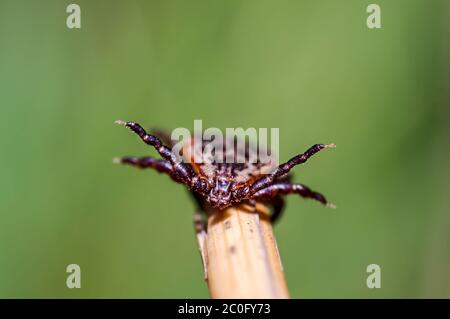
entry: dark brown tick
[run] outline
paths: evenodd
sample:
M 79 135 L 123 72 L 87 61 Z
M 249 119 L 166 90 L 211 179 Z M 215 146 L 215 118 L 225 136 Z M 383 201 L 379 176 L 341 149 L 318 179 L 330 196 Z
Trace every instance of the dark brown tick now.
M 138 123 L 119 120 L 115 123 L 126 126 L 139 136 L 145 143 L 155 148 L 157 152 L 161 155 L 162 159 L 157 159 L 150 157 L 126 157 L 113 159 L 115 163 L 127 164 L 141 168 L 150 168 L 155 169 L 159 172 L 168 174 L 175 182 L 185 185 L 191 192 L 198 204 L 200 209 L 204 209 L 206 205 L 222 210 L 232 205 L 243 203 L 253 204 L 257 201 L 269 204 L 274 208 L 271 217 L 272 222 L 279 218 L 284 206 L 283 196 L 289 194 L 297 194 L 305 198 L 310 198 L 330 207 L 335 208 L 333 204 L 329 203 L 323 195 L 302 184 L 295 184 L 290 182 L 290 170 L 297 165 L 305 163 L 311 156 L 326 148 L 334 148 L 335 144 L 315 144 L 303 153 L 295 156 L 283 164 L 271 168 L 257 160 L 254 164 L 249 162 L 239 163 L 218 163 L 213 160 L 194 163 L 192 154 L 188 151 L 189 147 L 183 149 L 183 156 L 186 161 L 179 161 L 177 156 L 172 151 L 173 144 L 168 135 L 161 132 L 149 135 Z M 234 141 L 232 141 L 233 151 L 248 158 L 255 154 L 255 149 L 251 146 L 241 150 L 236 150 Z M 195 140 L 191 139 L 186 145 L 192 145 Z

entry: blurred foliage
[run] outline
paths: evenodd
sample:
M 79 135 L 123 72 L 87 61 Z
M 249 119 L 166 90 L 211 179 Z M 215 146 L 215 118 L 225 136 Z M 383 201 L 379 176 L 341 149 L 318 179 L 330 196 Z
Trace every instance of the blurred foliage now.
M 202 119 L 205 127 L 280 127 L 280 158 L 285 160 L 316 142 L 336 142 L 338 149 L 322 153 L 295 171 L 295 179 L 327 195 L 339 208 L 335 211 L 297 197 L 289 197 L 285 218 L 275 227 L 291 294 L 301 298 L 326 297 L 450 297 L 449 171 L 449 27 L 448 0 L 376 0 L 382 9 L 382 29 L 370 30 L 365 26 L 369 1 L 105 1 L 76 1 L 82 9 L 82 30 L 70 30 L 65 26 L 67 1 L 0 1 L 1 168 L 0 173 L 0 297 L 131 297 L 154 298 L 208 297 L 192 227 L 193 204 L 183 188 L 160 174 L 110 164 L 113 156 L 156 154 L 128 131 L 112 123 L 118 118 L 138 121 L 147 127 L 192 128 L 194 119 Z M 367 264 L 378 263 L 382 269 L 382 288 L 371 290 L 365 286 Z M 82 270 L 82 288 L 70 290 L 65 286 L 67 264 L 78 263 Z

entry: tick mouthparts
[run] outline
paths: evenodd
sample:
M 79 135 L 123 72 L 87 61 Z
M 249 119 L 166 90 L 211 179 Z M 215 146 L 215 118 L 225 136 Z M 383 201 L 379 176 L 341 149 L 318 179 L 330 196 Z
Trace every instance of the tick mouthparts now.
M 326 143 L 325 148 L 336 148 L 336 144 L 332 143 L 331 144 L 327 144 Z
M 122 120 L 117 120 L 113 123 L 121 125 L 126 125 L 127 122 Z

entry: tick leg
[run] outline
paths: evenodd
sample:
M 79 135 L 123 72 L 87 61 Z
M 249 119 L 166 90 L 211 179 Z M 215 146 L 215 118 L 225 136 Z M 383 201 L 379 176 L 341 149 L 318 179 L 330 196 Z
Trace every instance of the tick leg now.
M 203 216 L 200 210 L 196 210 L 194 214 L 193 222 L 195 231 L 197 233 L 204 232 L 202 231 L 206 232 L 207 228 L 207 224 L 203 217 Z
M 201 214 L 202 211 L 205 212 L 204 201 L 202 197 L 199 193 L 193 192 L 189 192 L 192 199 L 193 199 L 194 203 L 196 206 L 197 207 L 196 214 Z
M 254 199 L 268 200 L 272 199 L 277 196 L 285 195 L 290 194 L 298 194 L 305 198 L 310 198 L 320 202 L 328 207 L 335 208 L 335 205 L 330 203 L 326 200 L 325 196 L 320 193 L 313 191 L 308 187 L 304 185 L 300 184 L 281 183 L 277 183 L 260 190 L 253 195 Z
M 174 169 L 174 175 L 176 179 L 185 184 L 189 185 L 196 174 L 192 167 L 189 163 L 185 163 L 181 162 L 175 154 L 166 146 L 165 146 L 157 136 L 149 134 L 137 123 L 133 122 L 126 122 L 119 119 L 116 123 L 127 127 L 140 137 L 142 141 L 149 145 L 154 147 L 160 155 L 172 165 Z
M 273 211 L 270 216 L 270 221 L 271 219 L 272 224 L 276 222 L 281 216 L 283 212 L 284 206 L 285 204 L 283 198 L 280 196 L 276 196 L 273 200 Z
M 159 172 L 170 173 L 172 172 L 173 168 L 172 164 L 166 160 L 151 158 L 153 157 L 124 157 L 122 158 L 114 158 L 113 161 L 114 163 L 131 165 L 142 169 L 147 168 L 151 168 L 155 169 Z
M 310 147 L 305 153 L 295 156 L 285 163 L 280 165 L 271 173 L 261 178 L 256 181 L 250 186 L 250 190 L 249 194 L 250 196 L 267 187 L 274 183 L 276 179 L 288 173 L 294 166 L 305 163 L 309 158 L 318 152 L 326 148 L 334 148 L 336 144 L 317 144 Z
M 200 254 L 202 261 L 204 273 L 204 279 L 207 280 L 207 267 L 206 260 L 205 243 L 207 235 L 206 230 L 206 224 L 204 220 L 203 219 L 201 212 L 197 210 L 194 215 L 194 219 L 193 220 L 196 237 Z
M 148 130 L 150 133 L 151 134 L 157 136 L 165 145 L 169 147 L 173 147 L 174 145 L 173 141 L 172 141 L 170 133 L 169 133 L 164 130 L 157 128 L 152 128 Z
M 194 200 L 197 207 L 197 208 L 194 215 L 194 227 L 197 233 L 204 231 L 206 232 L 207 228 L 207 224 L 203 216 L 202 212 L 205 212 L 204 202 L 201 195 L 195 192 L 189 192 Z
M 125 157 L 121 158 L 114 158 L 112 163 L 130 165 L 142 169 L 151 168 L 156 170 L 161 173 L 165 173 L 169 175 L 173 180 L 178 181 L 174 175 L 174 172 L 172 164 L 166 160 L 151 158 L 153 157 Z

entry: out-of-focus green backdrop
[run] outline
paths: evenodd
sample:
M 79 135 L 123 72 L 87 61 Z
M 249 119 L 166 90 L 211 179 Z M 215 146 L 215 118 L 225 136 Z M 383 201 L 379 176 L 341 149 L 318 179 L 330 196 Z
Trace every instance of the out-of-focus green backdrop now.
M 375 0 L 381 7 L 382 29 L 370 31 L 366 26 L 366 6 L 374 1 L 76 1 L 81 7 L 82 29 L 73 31 L 66 27 L 68 1 L 0 1 L 0 166 L 0 297 L 157 297 L 208 297 L 192 226 L 193 205 L 184 188 L 154 172 L 112 165 L 111 158 L 123 155 L 156 155 L 127 130 L 112 123 L 117 119 L 135 120 L 147 127 L 193 127 L 193 119 L 202 119 L 204 127 L 280 127 L 280 156 L 282 161 L 318 142 L 336 142 L 338 149 L 321 153 L 305 165 L 294 170 L 296 179 L 327 195 L 339 208 L 335 211 L 297 197 L 289 197 L 285 218 L 276 226 L 276 233 L 292 297 L 450 297 L 449 111 L 449 1 Z M 82 289 L 66 288 L 66 265 L 73 263 L 81 265 Z M 382 272 L 382 289 L 366 288 L 367 264 L 380 264 Z

